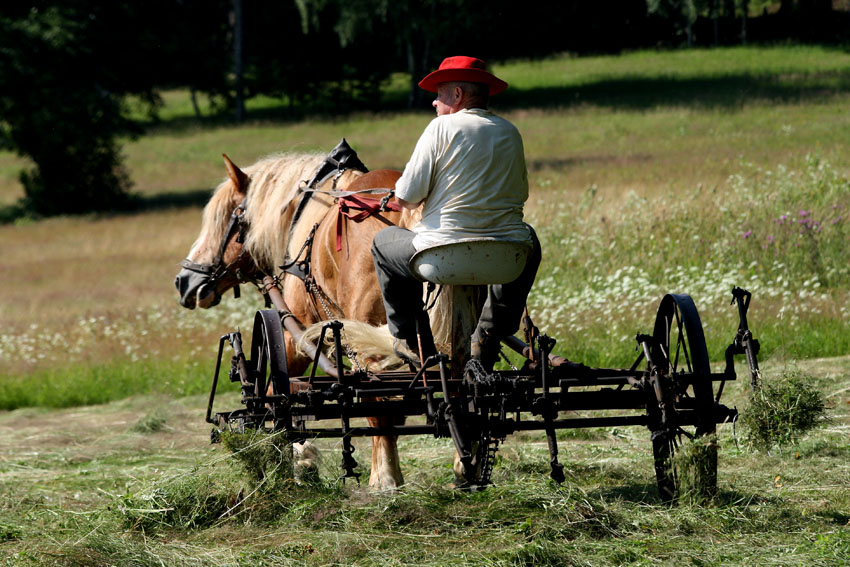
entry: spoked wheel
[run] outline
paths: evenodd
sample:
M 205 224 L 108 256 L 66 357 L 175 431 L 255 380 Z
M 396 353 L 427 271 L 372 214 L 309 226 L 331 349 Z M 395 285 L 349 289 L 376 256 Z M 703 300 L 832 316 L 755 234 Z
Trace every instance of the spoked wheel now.
M 649 406 L 650 425 L 657 483 L 662 500 L 671 501 L 678 497 L 683 480 L 676 465 L 675 454 L 681 450 L 684 442 L 715 433 L 714 402 L 709 360 L 703 330 L 697 309 L 689 295 L 669 294 L 662 299 L 656 318 L 651 349 L 650 376 L 657 404 Z M 708 496 L 716 494 L 717 446 L 710 441 L 698 455 L 698 461 L 689 471 L 691 487 Z
M 279 313 L 274 310 L 261 310 L 256 313 L 253 328 L 249 372 L 251 372 L 254 384 L 252 395 L 256 401 L 248 407 L 257 413 L 270 412 L 275 422 L 275 430 L 289 426 L 287 407 L 283 399 L 277 396 L 289 395 L 289 380 L 283 330 Z M 273 396 L 271 400 L 265 399 L 269 396 Z

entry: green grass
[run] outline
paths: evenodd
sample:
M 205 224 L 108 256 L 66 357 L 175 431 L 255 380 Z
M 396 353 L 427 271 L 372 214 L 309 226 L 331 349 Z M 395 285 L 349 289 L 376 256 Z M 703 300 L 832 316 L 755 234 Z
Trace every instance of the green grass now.
M 496 110 L 515 122 L 524 136 L 531 189 L 526 213 L 544 241 L 544 261 L 530 300 L 538 327 L 560 340 L 556 352 L 591 365 L 622 366 L 634 362 L 634 333 L 649 331 L 663 293 L 691 293 L 701 313 L 712 361 L 720 362 L 738 324 L 728 291 L 736 283 L 755 293 L 749 321 L 766 357 L 802 358 L 850 353 L 846 216 L 839 207 L 850 207 L 848 188 L 850 132 L 850 87 L 847 83 L 850 56 L 844 49 L 798 46 L 629 52 L 619 57 L 557 57 L 541 61 L 506 61 L 493 66 L 513 87 L 492 100 Z M 166 92 L 162 118 L 143 138 L 124 144 L 127 163 L 146 212 L 132 215 L 68 218 L 0 226 L 0 238 L 8 246 L 0 265 L 6 289 L 0 297 L 0 385 L 0 407 L 100 402 L 139 391 L 197 391 L 210 372 L 218 335 L 248 324 L 257 300 L 226 301 L 209 312 L 183 312 L 177 306 L 171 281 L 199 229 L 200 206 L 224 175 L 220 154 L 226 151 L 240 166 L 277 151 L 326 151 L 345 135 L 370 168 L 403 167 L 431 112 L 403 110 L 389 102 L 387 112 L 293 119 L 274 112 L 272 100 L 250 102 L 251 121 L 239 126 L 215 117 L 195 122 L 186 92 Z M 21 195 L 15 176 L 25 160 L 0 152 L 0 204 L 10 204 Z M 406 88 L 406 77 L 394 76 L 385 90 L 388 101 L 402 99 Z M 200 365 L 182 390 L 186 361 Z M 821 230 L 800 224 L 802 210 L 820 223 Z M 786 214 L 787 224 L 774 222 Z
M 538 226 L 569 227 L 564 231 L 540 230 L 543 249 L 560 251 L 546 256 L 542 277 L 538 277 L 531 300 L 541 328 L 558 330 L 553 334 L 568 346 L 567 357 L 597 365 L 629 364 L 630 353 L 611 346 L 625 343 L 633 345 L 634 333 L 649 331 L 659 299 L 666 293 L 689 293 L 700 310 L 712 360 L 720 361 L 737 328 L 737 311 L 729 305 L 733 284 L 748 288 L 753 294 L 751 326 L 764 345 L 763 357 L 778 353 L 793 357 L 834 356 L 848 352 L 850 331 L 846 299 L 850 290 L 850 270 L 846 263 L 847 226 L 850 209 L 850 181 L 827 162 L 810 156 L 804 169 L 797 172 L 780 166 L 775 170 L 747 167 L 720 188 L 708 190 L 697 186 L 680 194 L 643 197 L 633 193 L 613 199 L 588 190 L 575 206 L 564 193 L 554 199 L 555 205 L 535 212 L 531 222 Z
M 408 485 L 396 493 L 374 493 L 353 483 L 338 484 L 339 441 L 321 440 L 320 484 L 279 483 L 266 490 L 228 450 L 206 444 L 207 426 L 199 419 L 206 399 L 137 398 L 95 407 L 51 411 L 27 409 L 0 414 L 0 479 L 0 564 L 15 565 L 286 565 L 475 565 L 508 566 L 522 565 L 635 566 L 666 565 L 809 565 L 827 567 L 845 565 L 850 555 L 850 487 L 846 464 L 850 454 L 846 439 L 850 360 L 804 361 L 798 369 L 824 394 L 832 421 L 779 452 L 755 453 L 737 448 L 730 426 L 721 426 L 718 433 L 719 489 L 716 498 L 704 506 L 685 503 L 671 507 L 660 502 L 655 491 L 649 433 L 643 428 L 598 429 L 559 437 L 567 481 L 559 486 L 548 481 L 546 438 L 532 431 L 511 435 L 501 449 L 491 488 L 470 494 L 450 489 L 452 442 L 423 436 L 401 438 L 399 454 Z M 134 424 L 154 407 L 169 427 L 140 431 Z M 729 383 L 725 401 L 744 407 L 748 393 L 746 383 Z M 368 475 L 368 439 L 354 439 L 361 471 Z M 767 381 L 783 373 L 783 367 L 768 363 L 762 367 Z M 224 403 L 238 404 L 237 395 L 228 394 Z
M 130 361 L 122 359 L 98 364 L 72 364 L 31 372 L 24 375 L 3 377 L 3 393 L 0 397 L 0 411 L 33 406 L 60 408 L 98 404 L 121 399 L 139 393 L 155 393 L 176 397 L 209 392 L 212 375 L 212 368 L 207 372 L 206 365 L 200 368 L 195 359 L 174 360 L 170 358 L 163 360 L 148 360 Z M 230 363 L 227 357 L 223 364 Z

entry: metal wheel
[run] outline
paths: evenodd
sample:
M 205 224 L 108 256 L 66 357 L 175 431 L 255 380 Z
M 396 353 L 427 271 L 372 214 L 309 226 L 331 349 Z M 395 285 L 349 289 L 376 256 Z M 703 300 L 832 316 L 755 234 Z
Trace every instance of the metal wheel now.
M 461 489 L 474 491 L 489 485 L 495 460 L 499 440 L 492 437 L 482 428 L 471 445 L 473 457 L 469 468 L 464 472 L 460 463 L 456 461 L 455 473 L 456 477 L 455 486 Z
M 260 310 L 255 315 L 249 364 L 249 371 L 252 375 L 254 386 L 252 395 L 255 399 L 253 410 L 257 413 L 270 410 L 275 420 L 275 429 L 282 425 L 277 422 L 284 417 L 281 413 L 283 406 L 278 399 L 272 400 L 271 404 L 263 403 L 263 399 L 270 395 L 274 396 L 289 395 L 289 380 L 283 330 L 279 313 L 274 310 Z
M 668 294 L 663 298 L 658 310 L 651 349 L 650 374 L 656 405 L 648 405 L 657 483 L 662 500 L 673 501 L 679 494 L 681 480 L 673 457 L 681 448 L 684 441 L 715 433 L 714 402 L 709 360 L 703 330 L 698 312 L 690 295 Z M 701 463 L 697 470 L 696 485 L 703 494 L 712 495 L 716 492 L 717 449 L 715 444 L 709 444 L 701 457 Z

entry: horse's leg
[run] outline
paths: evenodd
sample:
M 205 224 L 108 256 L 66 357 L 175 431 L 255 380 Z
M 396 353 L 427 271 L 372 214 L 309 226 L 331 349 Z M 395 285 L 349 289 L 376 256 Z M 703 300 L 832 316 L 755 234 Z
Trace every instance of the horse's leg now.
M 400 466 L 397 442 L 397 436 L 372 436 L 372 463 L 369 484 L 370 488 L 377 490 L 393 490 L 401 486 L 404 482 Z M 404 418 L 389 417 L 385 416 L 366 418 L 370 427 L 383 427 L 404 424 Z
M 332 211 L 321 224 L 316 233 L 313 257 L 313 272 L 322 288 L 330 294 L 345 314 L 346 318 L 377 325 L 386 322 L 381 294 L 375 273 L 370 250 L 374 233 L 389 225 L 372 217 L 360 223 L 344 220 L 342 250 L 336 251 L 337 219 L 336 211 Z M 369 485 L 374 490 L 393 490 L 403 485 L 403 476 L 401 471 L 396 436 L 373 436 L 372 441 L 372 464 Z M 371 427 L 383 427 L 404 424 L 404 417 L 384 417 L 367 418 Z
M 455 478 L 454 486 L 459 487 L 465 485 L 466 483 L 463 466 L 460 459 L 460 454 L 455 450 L 453 461 L 453 470 Z
M 310 358 L 298 353 L 296 347 L 296 342 L 292 336 L 288 331 L 284 331 L 284 341 L 286 352 L 288 373 L 290 377 L 296 377 L 303 376 L 311 362 Z

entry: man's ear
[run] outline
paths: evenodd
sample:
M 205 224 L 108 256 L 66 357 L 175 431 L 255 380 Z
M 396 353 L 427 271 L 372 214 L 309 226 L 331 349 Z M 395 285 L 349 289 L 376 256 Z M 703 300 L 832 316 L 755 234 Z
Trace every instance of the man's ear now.
M 461 103 L 463 99 L 465 94 L 463 90 L 459 85 L 455 85 L 454 90 L 453 88 L 452 94 L 455 105 Z

